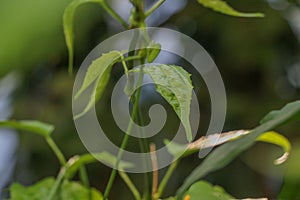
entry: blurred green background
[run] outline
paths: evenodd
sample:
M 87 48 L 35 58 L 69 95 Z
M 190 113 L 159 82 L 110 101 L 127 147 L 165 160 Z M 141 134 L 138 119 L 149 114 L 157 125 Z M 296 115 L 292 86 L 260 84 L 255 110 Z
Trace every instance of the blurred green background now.
M 231 1 L 229 3 L 238 10 L 247 11 L 259 11 L 265 13 L 265 18 L 254 19 L 229 17 L 201 7 L 196 1 L 189 1 L 184 9 L 167 20 L 162 25 L 179 31 L 188 35 L 199 42 L 213 57 L 222 75 L 226 88 L 228 104 L 227 115 L 224 131 L 255 127 L 263 116 L 271 110 L 280 108 L 288 102 L 299 99 L 300 77 L 300 8 L 290 2 L 283 0 Z M 19 74 L 21 82 L 13 98 L 14 113 L 12 119 L 35 119 L 53 124 L 56 128 L 54 138 L 65 154 L 69 157 L 86 151 L 79 139 L 72 120 L 71 99 L 73 83 L 75 75 L 67 75 L 67 52 L 64 40 L 62 21 L 63 10 L 71 0 L 54 0 L 50 1 L 30 0 L 25 1 L 3 0 L 0 4 L 0 78 L 13 71 Z M 300 147 L 299 122 L 294 122 L 276 129 L 290 139 L 293 149 L 289 160 L 281 166 L 273 166 L 273 162 L 281 153 L 280 149 L 274 146 L 265 144 L 257 144 L 239 157 L 227 167 L 210 175 L 205 178 L 214 184 L 222 185 L 229 193 L 239 198 L 254 197 L 268 197 L 274 200 L 283 188 L 283 199 L 300 199 Z M 59 164 L 43 139 L 30 134 L 20 134 L 21 142 L 18 152 L 18 161 L 13 180 L 27 185 L 47 176 L 55 176 L 59 169 Z M 106 16 L 101 8 L 92 4 L 79 7 L 75 19 L 75 70 L 79 67 L 86 55 L 100 42 L 120 30 L 113 30 L 110 23 L 116 23 Z M 183 160 L 170 182 L 166 195 L 171 195 L 182 182 L 184 178 L 201 161 L 196 155 Z M 92 185 L 103 191 L 111 169 L 99 163 L 87 166 Z M 120 179 L 117 179 L 112 191 L 111 199 L 116 199 L 120 196 L 130 200 L 129 191 Z M 106 92 L 99 105 L 99 112 L 108 113 L 109 92 Z M 204 91 L 201 111 L 203 116 L 209 116 L 208 96 Z M 142 190 L 142 176 L 134 173 L 133 177 Z M 109 85 L 111 88 L 121 71 L 115 70 Z M 111 136 L 117 142 L 120 137 Z M 112 126 L 111 130 L 118 130 Z

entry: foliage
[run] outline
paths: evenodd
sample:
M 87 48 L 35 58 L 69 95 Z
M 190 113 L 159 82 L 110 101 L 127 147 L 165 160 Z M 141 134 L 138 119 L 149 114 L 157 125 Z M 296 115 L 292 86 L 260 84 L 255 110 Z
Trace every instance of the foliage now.
M 145 48 L 126 56 L 126 52 L 113 51 L 105 53 L 91 63 L 85 75 L 83 83 L 73 100 L 77 100 L 93 84 L 93 91 L 88 104 L 75 118 L 82 117 L 95 105 L 102 95 L 110 78 L 110 73 L 113 66 L 118 63 L 122 64 L 124 71 L 128 78 L 128 86 L 132 85 L 129 78 L 132 73 L 138 73 L 141 78 L 147 73 L 156 85 L 156 90 L 171 106 L 183 124 L 188 142 L 187 146 L 173 143 L 169 148 L 170 155 L 184 154 L 171 165 L 159 184 L 155 180 L 155 170 L 153 174 L 153 179 L 147 179 L 148 183 L 152 184 L 152 191 L 146 191 L 141 195 L 134 184 L 126 173 L 121 170 L 132 167 L 132 163 L 122 161 L 122 153 L 128 142 L 129 131 L 123 139 L 120 152 L 117 157 L 105 152 L 97 154 L 87 154 L 74 156 L 67 160 L 52 138 L 51 134 L 55 128 L 51 125 L 36 121 L 6 121 L 0 122 L 0 127 L 9 127 L 32 132 L 44 137 L 46 141 L 57 157 L 61 165 L 60 172 L 56 178 L 47 178 L 27 188 L 19 184 L 13 184 L 10 189 L 11 193 L 11 199 L 45 199 L 49 200 L 82 199 L 107 200 L 117 172 L 127 185 L 136 199 L 150 199 L 157 200 L 162 198 L 165 187 L 170 177 L 183 157 L 188 156 L 202 149 L 222 145 L 210 153 L 208 157 L 186 177 L 184 182 L 177 191 L 174 197 L 168 199 L 196 199 L 200 196 L 204 199 L 232 199 L 233 197 L 225 192 L 221 187 L 212 185 L 201 180 L 208 174 L 224 167 L 244 151 L 250 147 L 257 141 L 266 142 L 281 146 L 285 152 L 283 156 L 276 160 L 274 164 L 282 164 L 287 158 L 291 148 L 289 141 L 283 136 L 275 132 L 270 131 L 287 122 L 300 119 L 300 101 L 289 103 L 280 110 L 271 112 L 262 119 L 259 126 L 251 130 L 242 130 L 225 133 L 218 133 L 192 142 L 192 133 L 189 119 L 193 85 L 189 73 L 182 67 L 173 65 L 151 64 L 160 52 L 160 44 L 153 41 L 148 41 L 144 44 Z M 127 24 L 104 0 L 74 0 L 68 6 L 63 17 L 64 30 L 66 42 L 69 52 L 69 72 L 73 71 L 74 47 L 73 22 L 76 9 L 81 5 L 87 3 L 97 3 L 126 29 L 145 27 L 145 19 L 153 13 L 165 0 L 158 0 L 148 11 L 144 11 L 144 2 L 140 0 L 131 0 L 132 6 L 132 12 Z M 112 172 L 103 196 L 99 191 L 90 187 L 86 172 L 85 165 L 96 162 L 97 159 L 115 166 Z M 238 17 L 263 17 L 262 13 L 243 13 L 235 10 L 222 0 L 197 0 L 200 4 L 217 12 Z M 133 119 L 140 117 L 137 112 L 139 105 L 140 91 L 139 87 L 135 92 L 127 87 L 126 90 L 134 106 L 132 114 Z M 144 64 L 146 60 L 150 65 L 133 68 L 132 60 Z M 80 177 L 80 182 L 71 181 L 77 172 Z M 215 138 L 221 138 L 217 144 L 210 142 Z
M 16 183 L 11 186 L 11 200 L 34 200 L 47 199 L 51 188 L 55 183 L 55 179 L 53 178 L 47 178 L 38 182 L 34 185 L 27 188 L 17 183 Z M 89 189 L 83 186 L 80 183 L 72 181 L 74 182 L 65 181 L 62 185 L 60 190 L 59 192 L 54 199 L 69 200 L 89 200 L 87 199 L 96 200 L 103 200 L 102 196 L 97 190 L 93 189 Z

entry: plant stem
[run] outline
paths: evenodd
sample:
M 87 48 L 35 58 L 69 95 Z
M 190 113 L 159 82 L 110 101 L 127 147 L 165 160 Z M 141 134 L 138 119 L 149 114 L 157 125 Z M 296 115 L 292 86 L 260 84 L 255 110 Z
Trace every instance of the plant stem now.
M 170 178 L 172 174 L 176 168 L 179 162 L 178 160 L 175 160 L 170 166 L 167 171 L 160 184 L 158 188 L 158 190 L 156 194 L 155 193 L 155 197 L 154 199 L 156 200 L 160 198 Z
M 118 167 L 119 164 L 125 149 L 127 145 L 130 134 L 138 109 L 139 103 L 139 99 L 141 92 L 140 88 L 138 88 L 137 91 L 136 99 L 135 99 L 133 111 L 131 117 L 126 133 L 124 137 L 118 154 L 115 168 L 113 169 L 109 179 L 103 198 L 105 200 L 107 200 L 109 194 L 116 176 L 117 171 Z M 141 68 L 138 81 L 138 87 L 142 84 L 144 73 L 143 74 L 143 69 Z
M 130 29 L 137 28 L 141 28 L 146 27 L 145 21 L 144 4 L 143 0 L 130 0 L 130 1 L 133 6 L 132 10 L 131 11 L 130 20 L 129 18 L 130 24 Z
M 150 15 L 158 8 L 166 1 L 164 0 L 158 0 L 145 14 L 146 19 L 149 15 Z
M 117 173 L 118 166 L 128 142 L 129 137 L 134 121 L 133 121 L 135 118 L 138 110 L 140 94 L 141 94 L 141 90 L 139 87 L 142 84 L 144 75 L 143 70 L 142 66 L 139 75 L 137 87 L 138 87 L 137 92 L 136 97 L 134 101 L 134 107 L 132 113 L 130 122 L 129 122 L 126 134 L 123 139 L 117 158 L 116 165 L 111 174 L 106 188 L 103 197 L 104 200 L 107 200 Z M 143 0 L 130 0 L 130 1 L 133 5 L 133 9 L 130 18 L 131 18 L 130 23 L 130 27 L 128 27 L 126 23 L 126 28 L 128 28 L 145 27 L 145 17 L 143 7 Z M 103 5 L 106 10 L 113 16 L 119 20 L 120 20 L 120 24 L 123 20 L 122 19 L 117 17 L 119 16 L 112 10 L 108 6 L 104 0 L 104 4 Z M 136 32 L 135 32 L 133 40 L 131 42 L 130 46 L 130 50 L 135 48 L 131 48 L 136 46 L 136 39 L 135 37 L 137 36 Z M 130 70 L 133 66 L 133 61 L 130 61 L 129 66 Z M 129 52 L 129 56 L 134 56 L 134 52 Z
M 104 9 L 114 18 L 126 29 L 128 29 L 128 25 L 113 9 L 108 5 L 110 4 L 107 4 L 106 0 L 104 0 L 100 2 L 102 3 L 101 4 Z
M 48 197 L 47 200 L 54 200 L 55 198 L 55 196 L 63 180 L 66 170 L 66 168 L 64 167 L 62 167 L 54 184 L 51 189 Z
M 50 136 L 47 136 L 45 137 L 46 141 L 55 154 L 59 161 L 62 166 L 64 166 L 66 163 L 67 162 L 63 154 L 54 141 Z
M 84 186 L 87 186 L 85 187 L 90 188 L 89 179 L 87 174 L 86 169 L 84 165 L 82 165 L 79 170 L 79 175 L 82 182 Z
M 128 175 L 124 172 L 122 171 L 118 171 L 119 174 L 123 180 L 129 188 L 134 196 L 136 200 L 141 200 L 141 196 L 139 192 L 133 183 L 130 179 Z
M 141 58 L 141 56 L 137 55 L 135 56 L 130 56 L 124 59 L 126 61 L 140 60 Z
M 125 74 L 128 75 L 128 68 L 124 58 L 123 54 L 120 54 L 121 60 L 121 62 L 123 66 Z

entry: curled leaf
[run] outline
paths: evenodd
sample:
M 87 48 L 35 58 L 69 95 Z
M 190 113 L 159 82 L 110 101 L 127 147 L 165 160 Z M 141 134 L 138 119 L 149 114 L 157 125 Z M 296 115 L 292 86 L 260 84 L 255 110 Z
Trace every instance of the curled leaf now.
M 267 132 L 261 135 L 257 138 L 257 141 L 267 142 L 273 144 L 280 146 L 283 149 L 284 153 L 283 155 L 274 161 L 274 164 L 277 165 L 284 163 L 287 159 L 289 155 L 291 149 L 291 145 L 288 139 L 286 138 L 282 135 L 276 132 L 270 131 L 271 132 Z

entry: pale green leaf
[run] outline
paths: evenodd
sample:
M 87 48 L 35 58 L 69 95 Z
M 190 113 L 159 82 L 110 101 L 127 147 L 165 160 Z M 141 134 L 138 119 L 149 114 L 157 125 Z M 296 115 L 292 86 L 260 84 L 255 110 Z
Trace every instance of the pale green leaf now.
M 49 124 L 38 121 L 24 120 L 20 120 L 22 121 L 0 121 L 0 127 L 8 127 L 20 130 L 27 131 L 44 136 L 44 137 L 49 136 L 50 136 L 54 129 L 54 126 Z
M 88 68 L 86 73 L 81 87 L 75 95 L 75 99 L 77 99 L 82 93 L 84 91 L 97 79 L 102 77 L 103 75 L 107 75 L 107 69 L 110 68 L 117 62 L 121 55 L 121 52 L 117 51 L 111 51 L 111 52 L 104 54 L 100 57 L 93 61 L 91 65 Z
M 109 67 L 103 72 L 102 76 L 98 77 L 97 81 L 94 87 L 93 91 L 91 95 L 88 103 L 82 112 L 74 117 L 74 119 L 76 119 L 86 114 L 96 103 L 101 97 L 110 78 L 111 67 Z
M 213 200 L 229 200 L 236 199 L 226 192 L 222 187 L 218 186 L 214 186 L 209 183 L 205 181 L 200 181 L 195 183 L 188 189 L 188 191 L 184 194 L 185 198 L 183 199 L 196 200 L 202 199 Z
M 102 0 L 74 0 L 67 6 L 64 12 L 63 19 L 64 32 L 66 43 L 68 49 L 69 57 L 69 72 L 71 73 L 73 69 L 74 48 L 74 43 L 73 22 L 76 9 L 81 5 L 87 3 L 92 3 L 90 2 L 96 3 L 100 3 L 100 4 L 104 1 Z
M 262 17 L 265 16 L 261 13 L 247 13 L 239 12 L 234 9 L 225 2 L 226 1 L 220 0 L 196 0 L 205 7 L 209 8 L 217 12 L 219 12 L 227 15 L 239 17 Z
M 271 119 L 267 122 L 259 126 L 250 132 L 252 133 L 240 138 L 242 139 L 232 141 L 225 144 L 211 152 L 205 159 L 200 166 L 199 166 L 194 170 L 192 172 L 186 179 L 182 185 L 178 190 L 177 193 L 179 196 L 183 195 L 184 191 L 192 184 L 209 173 L 217 170 L 222 168 L 232 161 L 236 157 L 242 152 L 253 145 L 258 137 L 262 134 L 269 131 L 274 128 L 286 122 L 291 119 L 300 114 L 300 101 L 296 101 L 288 104 L 279 111 L 277 116 Z
M 162 65 L 148 65 L 143 67 L 143 71 L 150 76 L 155 84 L 157 92 L 159 92 L 166 101 L 171 105 L 183 124 L 187 136 L 187 140 L 190 141 L 192 140 L 192 136 L 190 123 L 189 119 L 190 113 L 190 102 L 191 104 L 193 85 L 192 87 L 190 76 L 192 76 L 181 67 L 173 65 L 166 65 L 160 64 Z M 140 72 L 140 68 L 137 68 L 132 71 L 136 72 Z
M 11 198 L 10 200 L 36 200 L 47 199 L 48 196 L 51 188 L 55 181 L 55 179 L 51 177 L 52 178 L 47 178 L 42 180 L 38 182 L 34 185 L 27 187 L 25 187 L 17 183 L 12 184 L 10 188 L 10 192 Z M 56 200 L 58 200 L 57 197 Z
M 62 184 L 59 196 L 59 200 L 102 200 L 103 198 L 101 193 L 95 189 L 91 188 L 93 189 L 90 190 L 82 185 L 78 182 L 72 181 L 64 181 L 64 183 Z

